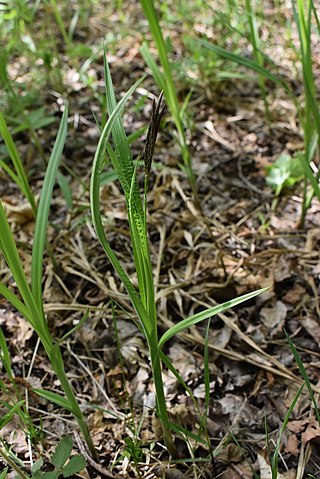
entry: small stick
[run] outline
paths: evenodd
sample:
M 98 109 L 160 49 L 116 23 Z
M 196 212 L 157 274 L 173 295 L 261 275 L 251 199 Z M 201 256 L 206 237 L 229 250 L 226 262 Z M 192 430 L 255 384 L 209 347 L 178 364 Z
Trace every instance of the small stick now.
M 84 457 L 89 464 L 91 466 L 97 471 L 105 476 L 109 478 L 116 479 L 123 479 L 122 477 L 118 475 L 114 475 L 105 468 L 94 461 L 89 453 L 86 448 L 80 437 L 76 431 L 74 431 L 74 436 L 80 452 Z

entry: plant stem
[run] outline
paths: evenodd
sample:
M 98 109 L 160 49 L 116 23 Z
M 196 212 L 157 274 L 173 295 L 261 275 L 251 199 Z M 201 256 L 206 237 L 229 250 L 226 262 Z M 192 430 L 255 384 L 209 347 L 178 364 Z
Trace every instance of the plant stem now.
M 57 363 L 52 365 L 60 381 L 61 385 L 70 404 L 70 410 L 74 415 L 76 419 L 81 432 L 84 438 L 92 456 L 97 461 L 99 457 L 92 440 L 87 423 L 86 422 L 72 388 L 65 372 L 63 360 L 60 348 L 59 347 L 57 354 Z
M 23 470 L 10 458 L 2 448 L 0 448 L 0 454 L 8 465 L 23 479 L 30 479 L 30 476 L 29 476 L 23 472 Z
M 173 459 L 177 458 L 177 451 L 173 439 L 170 426 L 170 422 L 166 405 L 163 382 L 162 375 L 161 359 L 160 358 L 158 346 L 157 335 L 153 335 L 153 337 L 149 339 L 149 344 L 152 368 L 156 395 L 156 400 L 157 410 L 161 424 L 163 433 L 163 438 L 168 451 Z

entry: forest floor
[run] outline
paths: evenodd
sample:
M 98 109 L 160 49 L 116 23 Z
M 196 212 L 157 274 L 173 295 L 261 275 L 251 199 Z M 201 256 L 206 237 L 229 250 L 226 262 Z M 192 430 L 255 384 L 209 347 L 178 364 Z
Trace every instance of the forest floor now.
M 167 111 L 158 137 L 148 198 L 148 223 L 158 308 L 159 325 L 161 332 L 190 315 L 264 286 L 272 286 L 268 291 L 252 300 L 211 319 L 208 337 L 210 380 L 210 403 L 206 423 L 212 451 L 200 444 L 177 442 L 181 462 L 171 462 L 163 446 L 154 410 L 155 399 L 146 343 L 130 318 L 133 311 L 123 286 L 105 256 L 94 232 L 90 217 L 89 196 L 90 173 L 99 133 L 92 111 L 99 117 L 101 108 L 91 90 L 66 63 L 63 72 L 70 112 L 68 133 L 61 170 L 71 186 L 72 204 L 68 205 L 57 185 L 53 195 L 48 235 L 56 266 L 46 257 L 43 292 L 50 329 L 56 338 L 61 337 L 80 319 L 87 307 L 91 312 L 85 325 L 62 345 L 66 370 L 85 412 L 100 458 L 100 471 L 90 464 L 80 477 L 138 477 L 252 479 L 255 471 L 262 479 L 271 478 L 266 441 L 273 448 L 288 409 L 303 381 L 284 333 L 284 328 L 297 348 L 315 391 L 319 393 L 320 329 L 319 279 L 320 275 L 320 202 L 314 199 L 301 226 L 302 186 L 284 192 L 277 200 L 265 180 L 265 169 L 284 152 L 292 154 L 302 148 L 303 141 L 294 112 L 281 94 L 275 93 L 270 102 L 271 121 L 267 122 L 257 83 L 223 81 L 209 95 L 205 88 L 193 88 L 188 108 L 190 115 L 188 134 L 193 170 L 197 179 L 200 210 L 193 201 L 189 182 L 181 166 L 181 154 L 175 135 L 175 128 Z M 7 339 L 17 384 L 26 392 L 31 415 L 37 424 L 41 415 L 44 442 L 35 447 L 35 456 L 41 452 L 48 458 L 58 440 L 76 429 L 72 417 L 63 410 L 32 393 L 32 386 L 59 392 L 59 385 L 30 325 L 1 298 L 0 303 L 0 323 Z M 306 387 L 293 411 L 283 436 L 279 465 L 282 478 L 306 477 L 320 474 L 320 431 Z M 196 398 L 203 414 L 205 401 L 204 368 L 205 321 L 170 340 L 165 351 Z M 101 199 L 108 239 L 131 277 L 135 278 L 125 206 L 118 182 L 107 176 Z M 29 270 L 34 225 L 31 212 L 15 185 L 0 171 L 0 194 L 19 245 L 25 269 Z M 118 98 L 147 71 L 134 35 L 120 42 L 117 55 L 107 55 Z M 167 402 L 172 419 L 192 431 L 197 431 L 200 413 L 172 374 L 163 370 Z M 124 115 L 125 130 L 130 134 L 149 122 L 153 98 L 160 93 L 149 75 L 131 99 Z M 44 160 L 24 132 L 14 137 L 29 174 L 33 191 L 40 192 L 45 168 Z M 29 457 L 29 444 L 17 421 L 12 421 L 0 433 L 23 461 Z M 49 156 L 57 129 L 57 122 L 37 132 L 45 157 Z M 39 96 L 39 105 L 45 105 L 59 119 L 61 103 L 48 91 Z M 101 57 L 92 64 L 98 91 L 103 92 L 103 64 Z M 143 136 L 133 143 L 134 157 L 143 151 Z M 0 268 L 5 281 L 9 278 L 3 258 Z M 105 26 L 95 21 L 92 36 Z M 22 58 L 16 58 L 16 65 L 23 77 Z M 186 87 L 180 87 L 179 96 L 183 100 Z M 143 185 L 142 166 L 137 175 Z M 209 462 L 205 458 L 218 449 Z M 183 461 L 192 457 L 199 461 Z

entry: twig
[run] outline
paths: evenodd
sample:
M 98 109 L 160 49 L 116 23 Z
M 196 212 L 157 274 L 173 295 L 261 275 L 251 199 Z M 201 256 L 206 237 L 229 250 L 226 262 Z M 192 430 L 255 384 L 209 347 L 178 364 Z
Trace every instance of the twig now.
M 84 457 L 89 464 L 91 466 L 97 471 L 105 476 L 109 478 L 118 479 L 122 476 L 116 475 L 114 475 L 105 468 L 100 465 L 93 460 L 90 454 L 87 450 L 85 445 L 76 431 L 74 431 L 74 436 L 80 452 Z

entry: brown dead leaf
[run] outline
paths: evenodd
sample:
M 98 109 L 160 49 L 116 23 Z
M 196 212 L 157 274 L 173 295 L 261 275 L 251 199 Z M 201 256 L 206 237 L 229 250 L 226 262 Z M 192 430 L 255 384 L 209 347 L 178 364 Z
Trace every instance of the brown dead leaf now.
M 273 269 L 274 280 L 277 282 L 281 282 L 291 277 L 293 273 L 295 264 L 293 260 L 290 258 L 285 257 L 287 256 L 281 256 L 277 258 L 277 259 L 274 263 L 274 271 Z
M 27 442 L 27 439 L 25 434 L 21 428 L 21 426 L 18 422 L 18 418 L 13 418 L 10 422 L 1 429 L 0 433 L 0 437 L 5 440 L 7 444 L 11 446 L 13 451 L 17 454 L 22 454 L 26 453 L 29 449 Z
M 232 467 L 227 467 L 227 468 L 222 474 L 221 478 L 224 479 L 252 479 L 253 477 L 253 473 L 251 468 L 247 461 L 243 461 L 242 463 L 236 465 L 232 465 Z
M 239 446 L 238 447 L 235 443 L 229 442 L 219 453 L 217 457 L 221 460 L 228 464 L 232 463 L 236 463 L 240 462 L 243 458 L 243 453 Z
M 287 427 L 291 432 L 298 433 L 302 432 L 305 428 L 306 424 L 308 424 L 310 420 L 311 419 L 305 418 L 307 419 L 289 421 L 287 425 Z
M 287 308 L 285 304 L 280 301 L 276 301 L 274 305 L 271 305 L 263 307 L 260 312 L 260 318 L 265 326 L 267 327 L 270 332 L 271 336 L 274 336 L 283 327 L 287 312 Z
M 312 417 L 304 433 L 302 433 L 301 438 L 302 442 L 306 443 L 310 441 L 315 438 L 320 436 L 320 427 L 318 423 L 314 417 Z
M 312 314 L 308 314 L 304 317 L 300 317 L 299 320 L 304 329 L 305 329 L 310 336 L 314 338 L 317 343 L 320 343 L 320 330 L 319 326 L 320 326 L 319 322 L 315 318 L 310 315 Z
M 293 305 L 294 305 L 298 304 L 302 299 L 304 293 L 305 295 L 305 288 L 303 287 L 299 284 L 294 284 L 292 288 L 282 297 L 282 300 L 286 303 Z
M 34 222 L 34 214 L 32 210 L 31 206 L 29 202 L 21 204 L 14 205 L 8 201 L 2 200 L 6 213 L 8 220 L 11 221 L 20 226 L 22 226 L 31 221 Z
M 292 434 L 288 437 L 287 443 L 285 448 L 285 452 L 293 455 L 296 456 L 299 454 L 299 450 L 298 445 L 299 447 L 299 441 L 296 435 Z
M 29 323 L 15 312 L 3 310 L 0 310 L 0 325 L 5 325 L 7 330 L 12 333 L 12 337 L 10 339 L 12 345 L 19 344 L 19 346 L 24 346 L 26 342 L 32 337 L 33 333 L 33 329 Z

